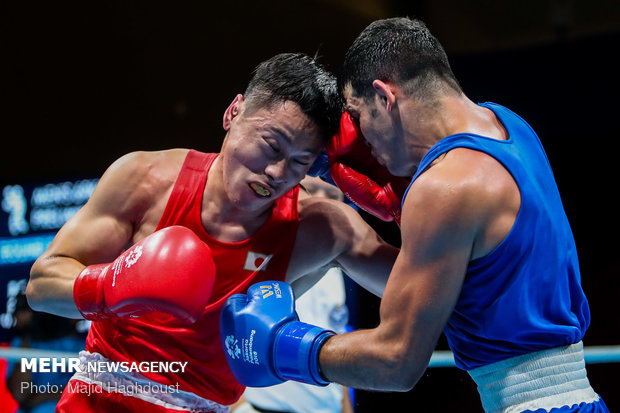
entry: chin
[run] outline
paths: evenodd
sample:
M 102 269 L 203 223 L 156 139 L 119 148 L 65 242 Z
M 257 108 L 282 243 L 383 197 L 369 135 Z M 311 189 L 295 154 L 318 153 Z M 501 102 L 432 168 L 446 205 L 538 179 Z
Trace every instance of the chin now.
M 408 170 L 405 168 L 399 168 L 398 166 L 390 165 L 388 166 L 386 166 L 386 167 L 390 173 L 394 176 L 399 177 L 411 177 L 412 175 L 413 174 L 409 174 Z
M 259 197 L 252 191 L 250 191 L 247 197 L 242 197 L 240 201 L 235 205 L 238 209 L 250 212 L 254 212 L 262 210 L 274 204 L 277 198 L 276 196 L 265 197 L 263 198 Z
M 389 172 L 391 174 L 395 176 L 400 176 L 396 167 L 397 166 L 390 163 L 384 163 L 383 165 Z

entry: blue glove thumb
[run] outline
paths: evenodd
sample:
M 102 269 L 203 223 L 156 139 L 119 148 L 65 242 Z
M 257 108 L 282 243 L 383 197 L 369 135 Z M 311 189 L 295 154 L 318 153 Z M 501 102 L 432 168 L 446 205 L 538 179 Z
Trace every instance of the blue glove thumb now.
M 322 150 L 318 156 L 315 161 L 311 166 L 307 173 L 307 175 L 320 178 L 324 181 L 332 185 L 337 186 L 333 180 L 330 171 L 330 165 L 326 151 Z

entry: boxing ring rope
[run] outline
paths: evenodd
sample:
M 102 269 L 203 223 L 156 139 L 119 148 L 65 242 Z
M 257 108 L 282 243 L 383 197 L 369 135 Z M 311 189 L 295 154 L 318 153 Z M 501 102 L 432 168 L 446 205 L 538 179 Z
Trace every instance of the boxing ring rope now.
M 0 347 L 0 358 L 13 362 L 20 362 L 22 358 L 28 359 L 37 358 L 53 358 L 57 359 L 66 358 L 74 358 L 78 357 L 78 353 L 68 352 L 63 352 L 39 349 L 11 347 Z M 614 345 L 612 346 L 588 346 L 584 347 L 585 361 L 588 364 L 616 363 L 620 362 L 620 345 Z M 433 368 L 452 367 L 456 367 L 453 355 L 451 351 L 434 351 L 429 363 L 429 367 Z

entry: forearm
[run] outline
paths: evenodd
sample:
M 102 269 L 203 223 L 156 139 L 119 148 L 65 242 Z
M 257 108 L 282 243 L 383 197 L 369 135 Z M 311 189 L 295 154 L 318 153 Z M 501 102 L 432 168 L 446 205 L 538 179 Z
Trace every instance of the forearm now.
M 382 337 L 379 329 L 372 330 L 359 330 L 351 333 L 334 336 L 327 340 L 320 350 L 319 359 L 319 364 L 321 372 L 326 379 L 353 388 L 377 391 L 409 391 L 419 379 L 427 367 L 428 358 L 423 355 L 416 358 L 401 350 L 401 346 Z
M 407 319 L 389 320 L 374 329 L 338 335 L 328 330 L 300 322 L 294 311 L 292 288 L 287 283 L 267 281 L 253 285 L 246 294 L 237 294 L 230 297 L 223 307 L 220 320 L 220 335 L 226 348 L 225 355 L 228 363 L 237 380 L 245 386 L 256 387 L 270 386 L 286 380 L 294 380 L 317 385 L 323 385 L 333 382 L 355 388 L 384 391 L 408 391 L 415 385 L 427 367 L 436 339 L 432 331 L 422 327 L 419 334 L 413 334 L 418 324 Z M 272 289 L 279 292 L 275 294 L 263 294 Z M 299 360 L 308 360 L 302 364 Z M 251 343 L 249 350 L 246 343 Z
M 74 259 L 66 257 L 44 257 L 37 260 L 31 269 L 30 278 L 26 292 L 29 304 L 35 311 L 41 311 L 69 318 L 82 318 L 82 317 L 76 306 L 73 296 L 73 288 L 75 280 L 85 266 Z
M 342 267 L 345 273 L 358 284 L 368 291 L 381 298 L 382 296 L 393 265 L 399 250 L 391 245 L 384 243 L 378 243 L 368 252 L 351 256 L 342 256 L 337 259 L 338 264 Z M 378 238 L 376 234 L 370 235 Z

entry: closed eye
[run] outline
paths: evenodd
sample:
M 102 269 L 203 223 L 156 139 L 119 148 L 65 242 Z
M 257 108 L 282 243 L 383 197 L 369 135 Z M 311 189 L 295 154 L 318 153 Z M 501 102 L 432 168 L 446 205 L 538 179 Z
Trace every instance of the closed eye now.
M 281 150 L 279 146 L 268 139 L 264 139 L 264 140 L 273 152 L 277 153 L 278 155 L 281 151 Z

